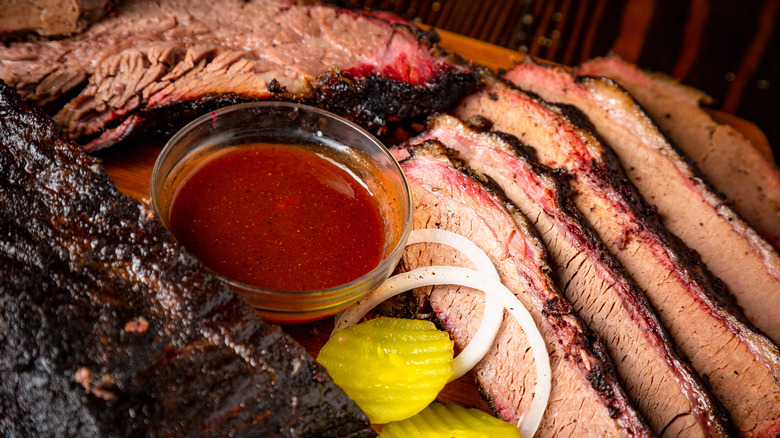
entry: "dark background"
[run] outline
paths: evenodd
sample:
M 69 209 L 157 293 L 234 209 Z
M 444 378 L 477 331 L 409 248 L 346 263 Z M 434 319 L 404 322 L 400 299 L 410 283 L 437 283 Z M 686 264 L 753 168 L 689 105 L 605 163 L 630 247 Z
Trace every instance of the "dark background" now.
M 780 154 L 780 33 L 776 24 L 780 15 L 780 0 L 495 0 L 349 0 L 356 5 L 392 11 L 406 18 L 567 65 L 575 65 L 589 58 L 613 52 L 649 70 L 663 72 L 704 91 L 713 98 L 712 106 L 755 123 L 768 136 L 776 161 Z

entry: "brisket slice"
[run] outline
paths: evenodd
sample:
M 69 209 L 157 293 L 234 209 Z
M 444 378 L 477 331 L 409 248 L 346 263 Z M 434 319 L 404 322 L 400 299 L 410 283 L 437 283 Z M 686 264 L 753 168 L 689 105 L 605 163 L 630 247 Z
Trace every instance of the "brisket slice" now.
M 485 174 L 497 183 L 511 201 L 531 222 L 548 250 L 552 263 L 551 276 L 579 316 L 604 342 L 616 368 L 621 384 L 656 434 L 660 436 L 715 437 L 729 435 L 727 415 L 719 403 L 704 386 L 685 360 L 679 357 L 669 337 L 643 295 L 626 275 L 592 230 L 582 222 L 561 175 L 537 164 L 516 138 L 498 132 L 477 132 L 451 116 L 440 115 L 430 121 L 426 132 L 415 140 L 436 139 L 457 152 L 458 158 L 477 171 Z M 480 119 L 480 129 L 487 128 L 488 121 Z
M 551 356 L 552 378 L 552 393 L 537 436 L 646 436 L 651 434 L 620 388 L 602 344 L 585 330 L 548 275 L 549 271 L 543 246 L 525 219 L 499 192 L 489 192 L 482 184 L 454 166 L 438 143 L 429 142 L 411 147 L 412 157 L 400 163 L 410 185 L 414 202 L 414 228 L 442 228 L 464 235 L 481 247 L 495 264 L 502 281 L 530 311 L 541 332 Z M 492 347 L 474 370 L 476 382 L 499 417 L 515 423 L 528 406 L 535 379 L 533 357 L 525 335 L 513 318 L 507 316 Z M 435 315 L 461 349 L 475 333 L 483 307 L 484 294 L 473 290 L 443 286 L 434 288 L 429 297 Z M 401 266 L 406 270 L 432 265 L 462 265 L 467 262 L 456 251 L 433 244 L 411 246 L 404 254 Z
M 58 35 L 67 35 L 82 31 L 91 23 L 101 18 L 110 10 L 111 0 L 4 0 L 2 5 L 3 10 L 0 16 L 0 41 L 5 35 L 32 32 L 45 36 Z
M 700 91 L 682 85 L 670 78 L 659 74 L 650 74 L 615 56 L 590 60 L 575 70 L 577 74 L 600 76 L 611 78 L 627 89 L 655 120 L 666 135 L 689 156 L 711 184 L 732 202 L 735 210 L 776 248 L 780 249 L 780 173 L 772 161 L 768 159 L 739 132 L 731 126 L 717 123 L 699 104 L 709 102 L 709 98 Z
M 534 62 L 523 62 L 505 75 L 506 79 L 546 100 L 575 106 L 587 116 L 599 134 L 616 154 L 627 176 L 647 201 L 657 207 L 658 216 L 666 228 L 699 254 L 709 270 L 724 282 L 750 321 L 776 341 L 780 339 L 780 254 L 745 222 L 738 215 L 720 196 L 711 190 L 695 168 L 663 135 L 652 120 L 624 89 L 612 81 L 601 77 L 575 77 L 560 67 L 540 65 Z
M 366 417 L 301 347 L 277 327 L 263 322 L 252 308 L 209 273 L 173 239 L 147 207 L 119 193 L 98 162 L 79 147 L 60 138 L 56 125 L 40 111 L 21 102 L 13 89 L 0 83 L 0 306 L 0 437 L 58 436 L 215 436 L 374 437 Z
M 417 33 L 404 25 L 324 4 L 304 5 L 282 0 L 227 1 L 207 0 L 127 0 L 118 5 L 116 14 L 93 25 L 84 32 L 61 40 L 16 42 L 0 48 L 0 78 L 19 90 L 23 97 L 50 110 L 71 139 L 78 139 L 92 150 L 123 140 L 136 128 L 153 127 L 167 134 L 194 117 L 224 105 L 253 100 L 288 100 L 309 103 L 342 114 L 368 128 L 377 128 L 397 119 L 422 116 L 449 107 L 478 85 L 478 78 L 471 68 L 429 44 L 436 34 Z
M 721 284 L 710 275 L 680 241 L 663 228 L 651 207 L 646 204 L 625 176 L 611 151 L 599 142 L 595 135 L 573 120 L 579 114 L 574 108 L 552 105 L 501 82 L 492 81 L 487 87 L 466 99 L 455 112 L 461 119 L 481 115 L 493 121 L 495 129 L 512 134 L 533 147 L 541 164 L 568 172 L 576 206 L 610 251 L 643 291 L 680 350 L 729 412 L 732 421 L 742 435 L 764 436 L 780 431 L 780 356 L 777 347 L 766 337 L 752 330 L 739 316 L 738 310 L 729 304 Z

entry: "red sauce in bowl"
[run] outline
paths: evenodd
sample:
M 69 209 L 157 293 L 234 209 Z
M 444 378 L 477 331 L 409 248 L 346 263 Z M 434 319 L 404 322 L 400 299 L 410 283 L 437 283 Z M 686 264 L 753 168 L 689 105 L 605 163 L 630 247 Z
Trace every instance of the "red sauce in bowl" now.
M 382 260 L 385 241 L 384 223 L 376 200 L 358 178 L 333 159 L 306 147 L 266 144 L 255 144 L 244 147 L 224 150 L 207 159 L 181 186 L 172 202 L 169 227 L 177 239 L 207 266 L 225 277 L 266 289 L 289 291 L 313 290 L 334 287 L 358 278 L 374 269 Z

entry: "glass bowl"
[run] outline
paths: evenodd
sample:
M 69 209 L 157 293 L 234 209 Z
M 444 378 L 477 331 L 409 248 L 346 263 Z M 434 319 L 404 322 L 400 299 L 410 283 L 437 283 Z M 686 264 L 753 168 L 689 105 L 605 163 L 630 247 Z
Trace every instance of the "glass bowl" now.
M 297 145 L 309 145 L 326 151 L 327 155 L 350 169 L 368 188 L 378 205 L 384 221 L 385 243 L 381 261 L 373 270 L 350 282 L 326 289 L 291 292 L 265 289 L 237 281 L 212 271 L 220 279 L 257 309 L 266 320 L 283 323 L 295 323 L 315 320 L 337 313 L 377 287 L 392 273 L 400 258 L 411 227 L 412 209 L 409 188 L 398 164 L 385 147 L 369 133 L 351 122 L 326 111 L 300 104 L 277 102 L 257 102 L 230 106 L 207 114 L 190 123 L 171 138 L 160 153 L 152 172 L 150 187 L 152 208 L 168 229 L 172 204 L 182 184 L 214 153 L 226 148 L 242 147 L 254 143 L 271 143 Z

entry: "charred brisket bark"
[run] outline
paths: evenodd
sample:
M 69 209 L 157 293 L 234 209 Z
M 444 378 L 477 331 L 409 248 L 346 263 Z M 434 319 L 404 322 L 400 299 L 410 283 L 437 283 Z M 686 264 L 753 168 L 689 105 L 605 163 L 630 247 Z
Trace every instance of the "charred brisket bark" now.
M 295 342 L 275 326 L 264 323 L 248 305 L 210 274 L 172 238 L 147 207 L 119 193 L 95 158 L 60 137 L 56 124 L 38 110 L 21 102 L 13 89 L 0 83 L 0 361 L 0 437 L 59 436 L 176 436 L 255 436 L 363 437 L 374 436 L 364 415 Z
M 732 422 L 744 436 L 771 436 L 780 430 L 780 353 L 771 340 L 753 330 L 729 301 L 720 283 L 712 277 L 690 251 L 660 224 L 653 208 L 646 204 L 625 176 L 611 151 L 589 130 L 572 119 L 581 115 L 576 109 L 552 105 L 501 82 L 492 81 L 487 87 L 465 99 L 455 112 L 461 119 L 481 115 L 493 121 L 496 129 L 513 135 L 534 149 L 541 163 L 569 174 L 576 206 L 610 251 L 643 291 L 680 350 L 729 412 Z
M 485 174 L 497 183 L 508 197 L 533 224 L 550 255 L 552 266 L 551 276 L 579 316 L 604 343 L 615 365 L 620 381 L 634 404 L 659 436 L 729 436 L 730 430 L 727 415 L 718 401 L 704 386 L 688 363 L 679 357 L 668 335 L 644 296 L 626 275 L 592 230 L 581 219 L 562 176 L 536 163 L 527 147 L 522 146 L 516 138 L 497 132 L 477 132 L 453 117 L 442 115 L 431 120 L 425 133 L 415 140 L 436 139 L 457 152 L 457 157 L 470 167 Z M 482 119 L 477 121 L 480 131 L 489 129 L 489 121 Z
M 415 205 L 414 228 L 442 228 L 465 235 L 482 248 L 495 264 L 502 281 L 530 311 L 542 333 L 551 356 L 552 394 L 537 436 L 647 436 L 652 434 L 632 406 L 617 381 L 603 345 L 585 330 L 548 275 L 547 255 L 541 242 L 519 211 L 497 191 L 491 193 L 478 180 L 490 182 L 474 172 L 471 178 L 454 166 L 438 143 L 428 142 L 411 148 L 412 157 L 400 163 L 410 184 Z M 527 408 L 534 382 L 533 359 L 524 335 L 515 320 L 507 317 L 503 322 L 498 336 L 489 352 L 475 368 L 475 379 L 494 410 L 503 419 L 513 421 Z M 458 345 L 463 347 L 476 330 L 483 303 L 483 293 L 467 289 L 442 286 L 434 288 L 429 297 L 432 309 Z M 454 250 L 428 244 L 411 246 L 405 253 L 401 265 L 405 270 L 430 265 L 462 265 L 463 260 Z
M 478 85 L 478 78 L 467 65 L 429 45 L 431 38 L 400 24 L 323 4 L 303 5 L 281 0 L 227 1 L 165 0 L 158 2 L 131 0 L 118 4 L 116 15 L 100 21 L 79 35 L 55 41 L 16 42 L 0 48 L 0 78 L 19 90 L 23 97 L 51 109 L 69 137 L 87 143 L 87 149 L 101 149 L 127 137 L 137 129 L 152 126 L 169 132 L 193 117 L 227 104 L 252 100 L 289 100 L 315 104 L 346 116 L 368 128 L 378 128 L 396 120 L 421 116 L 448 108 Z
M 657 207 L 658 215 L 664 226 L 700 255 L 709 270 L 724 282 L 750 321 L 777 342 L 780 336 L 780 254 L 741 218 L 718 194 L 714 193 L 698 171 L 658 129 L 654 122 L 625 90 L 610 80 L 599 77 L 576 77 L 559 67 L 545 66 L 532 62 L 524 62 L 505 74 L 506 79 L 550 101 L 573 105 L 583 112 L 594 125 L 598 133 L 615 153 L 628 177 L 647 201 Z M 780 217 L 775 214 L 774 219 L 780 226 Z M 740 184 L 737 180 L 729 184 Z

